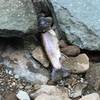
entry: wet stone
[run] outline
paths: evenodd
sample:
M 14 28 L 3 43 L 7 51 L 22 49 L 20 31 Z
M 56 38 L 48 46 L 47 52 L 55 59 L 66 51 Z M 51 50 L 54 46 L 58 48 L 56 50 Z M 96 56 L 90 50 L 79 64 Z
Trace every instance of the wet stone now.
M 49 99 L 58 100 L 72 100 L 68 97 L 68 93 L 66 89 L 67 88 L 63 88 L 63 90 L 60 88 L 55 86 L 49 85 L 51 86 L 47 85 L 42 85 L 41 88 L 34 93 L 32 94 L 31 95 L 32 98 L 35 98 L 35 100 L 42 100 L 40 99 L 45 100 L 51 100 Z
M 82 73 L 86 72 L 89 68 L 89 59 L 87 55 L 85 54 L 81 54 L 75 57 L 69 57 L 65 55 L 62 54 L 62 64 L 64 67 L 65 68 L 72 72 L 73 73 Z
M 0 36 L 3 37 L 15 37 L 13 36 L 19 37 L 23 36 L 25 34 L 29 34 L 29 33 L 34 31 L 35 33 L 34 29 L 35 31 L 37 27 L 37 18 L 36 18 L 37 16 L 33 7 L 31 0 L 15 0 L 17 1 L 13 0 L 6 1 L 4 0 L 0 0 L 0 6 L 1 4 L 0 9 Z
M 90 68 L 87 72 L 86 74 L 86 78 L 88 82 L 89 85 L 93 87 L 94 87 L 95 90 L 98 91 L 100 90 L 100 63 L 90 63 Z
M 5 98 L 5 100 L 17 100 L 16 93 L 11 93 L 7 94 L 7 96 Z
M 28 94 L 27 93 L 27 92 L 21 90 L 20 89 L 16 95 L 19 100 L 30 100 L 30 98 Z
M 38 46 L 37 48 L 36 46 L 36 49 L 32 51 L 32 56 L 41 63 L 44 67 L 48 67 L 49 66 L 49 62 L 45 53 L 42 48 L 43 47 Z
M 61 49 L 61 52 L 68 56 L 76 56 L 80 54 L 80 48 L 77 46 L 71 45 L 67 45 L 67 46 Z
M 100 100 L 100 97 L 98 93 L 91 93 L 93 94 L 89 94 L 84 96 L 80 99 L 78 100 Z
M 50 0 L 48 5 L 50 10 L 51 10 L 52 14 L 54 17 L 55 22 L 57 21 L 58 26 L 59 24 L 60 30 L 61 32 L 62 30 L 61 36 L 67 39 L 65 40 L 68 41 L 73 44 L 78 46 L 82 49 L 93 50 L 100 50 L 100 32 L 100 26 L 99 28 L 100 22 L 100 17 L 99 19 L 100 13 L 99 15 L 100 9 L 100 4 L 99 0 L 82 0 L 76 1 L 78 0 Z M 64 35 L 62 34 L 63 32 L 64 34 Z M 56 19 L 55 17 L 56 15 Z M 47 1 L 46 2 L 47 4 Z

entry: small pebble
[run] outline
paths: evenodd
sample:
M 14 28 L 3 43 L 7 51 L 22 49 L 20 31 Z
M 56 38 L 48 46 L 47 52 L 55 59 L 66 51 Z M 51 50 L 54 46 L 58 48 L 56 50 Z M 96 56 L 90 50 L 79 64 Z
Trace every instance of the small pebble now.
M 32 86 L 27 86 L 24 88 L 28 90 L 29 88 L 30 90 Z
M 67 46 L 61 49 L 61 52 L 68 56 L 78 56 L 76 55 L 80 54 L 80 48 L 76 46 L 72 45 L 74 46 Z
M 19 100 L 30 100 L 30 98 L 28 94 L 27 93 L 27 92 L 20 90 L 19 90 L 17 94 L 18 95 L 16 95 Z
M 12 86 L 15 86 L 17 84 L 14 82 L 13 81 Z
M 21 85 L 20 87 L 19 85 L 19 89 L 23 89 L 25 87 Z
M 19 75 L 17 75 L 13 76 L 17 79 L 19 79 Z
M 11 75 L 13 75 L 12 71 L 10 70 L 8 73 Z
M 37 90 L 41 88 L 42 87 L 38 84 L 36 84 L 35 86 L 34 84 L 34 89 Z

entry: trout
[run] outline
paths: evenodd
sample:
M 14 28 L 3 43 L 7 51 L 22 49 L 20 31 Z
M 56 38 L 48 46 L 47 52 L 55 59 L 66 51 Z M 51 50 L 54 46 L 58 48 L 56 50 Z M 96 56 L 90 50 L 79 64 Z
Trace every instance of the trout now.
M 57 38 L 56 34 L 53 29 L 49 29 L 48 31 L 42 34 L 42 38 L 44 47 L 48 57 L 53 67 L 51 77 L 51 78 L 54 82 L 56 73 L 58 70 L 62 70 L 63 74 L 64 77 L 69 75 L 68 71 L 65 69 L 64 68 L 63 66 L 62 68 L 61 59 L 61 54 L 58 42 L 58 38 Z
M 69 75 L 68 70 L 64 69 L 64 68 L 61 63 L 61 54 L 59 46 L 58 39 L 55 32 L 52 28 L 52 23 L 53 25 L 52 20 L 53 22 L 52 17 L 46 17 L 45 14 L 41 14 L 38 19 L 39 34 L 40 32 L 42 36 L 43 45 L 46 53 L 50 61 L 52 66 L 53 66 L 51 77 L 52 80 L 55 81 L 56 77 L 58 71 L 62 71 L 63 76 L 65 77 Z

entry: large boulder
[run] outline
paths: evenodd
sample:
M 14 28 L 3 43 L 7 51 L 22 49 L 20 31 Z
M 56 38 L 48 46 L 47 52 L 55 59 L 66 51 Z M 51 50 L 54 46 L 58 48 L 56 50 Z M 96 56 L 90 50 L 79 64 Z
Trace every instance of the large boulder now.
M 94 50 L 100 50 L 100 12 L 99 14 L 100 10 L 100 1 L 98 0 L 91 0 L 93 1 L 89 0 L 51 0 L 49 4 L 49 6 L 51 9 L 53 13 L 55 13 L 58 23 L 58 25 L 59 25 L 61 29 L 66 35 L 67 41 L 68 39 L 71 43 L 76 45 L 83 49 Z
M 15 36 L 19 37 L 23 35 L 24 34 L 34 32 L 37 26 L 37 17 L 33 7 L 32 1 L 30 0 L 0 0 L 0 37 L 10 37 Z

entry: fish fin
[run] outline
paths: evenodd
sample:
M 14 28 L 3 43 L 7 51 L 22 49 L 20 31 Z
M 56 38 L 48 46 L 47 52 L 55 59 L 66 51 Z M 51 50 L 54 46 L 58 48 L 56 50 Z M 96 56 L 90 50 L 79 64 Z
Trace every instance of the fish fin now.
M 71 74 L 70 70 L 63 67 L 61 68 L 63 75 L 63 77 L 67 77 Z
M 61 69 L 56 69 L 54 68 L 52 69 L 51 78 L 52 81 L 56 81 L 57 79 L 57 75 L 58 77 L 59 72 L 61 72 L 61 77 L 64 78 L 69 76 L 70 74 L 70 70 L 65 69 L 67 68 L 62 67 Z
M 56 70 L 57 69 L 53 68 L 51 74 L 51 80 L 54 81 L 56 80 Z

